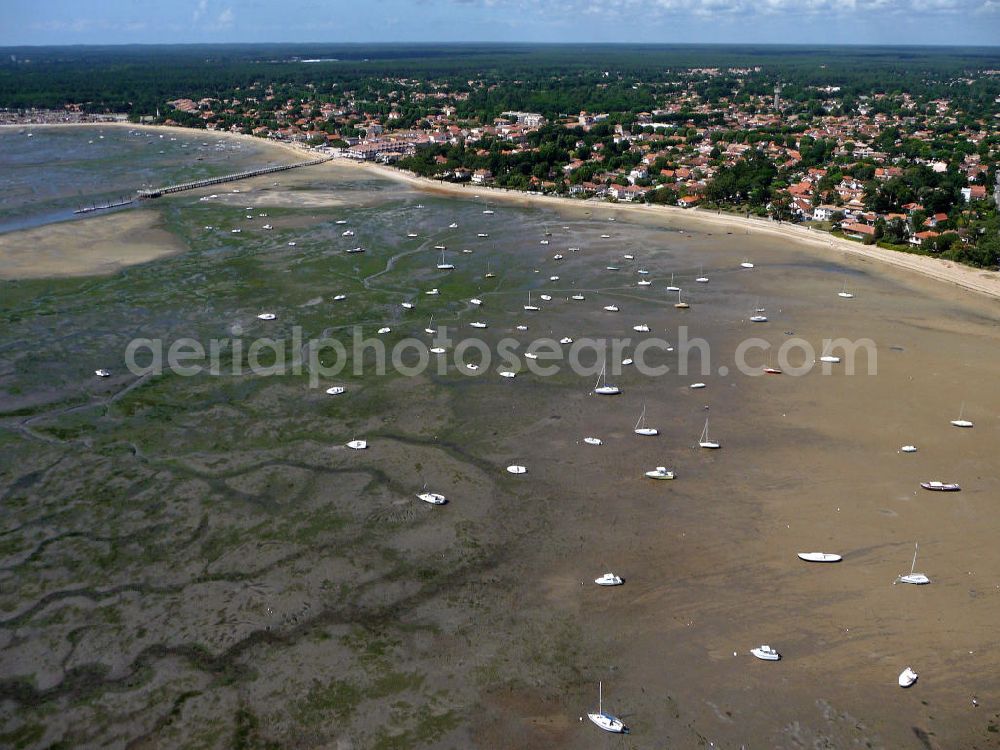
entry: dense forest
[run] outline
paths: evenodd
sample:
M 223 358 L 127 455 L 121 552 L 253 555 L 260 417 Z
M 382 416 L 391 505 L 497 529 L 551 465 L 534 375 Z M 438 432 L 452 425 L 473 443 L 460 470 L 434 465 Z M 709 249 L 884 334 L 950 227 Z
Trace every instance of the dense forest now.
M 681 45 L 535 45 L 513 44 L 459 45 L 203 45 L 94 47 L 9 47 L 0 49 L 0 108 L 58 108 L 67 103 L 83 103 L 88 111 L 150 115 L 165 101 L 182 96 L 224 98 L 261 81 L 311 91 L 336 85 L 383 86 L 385 78 L 400 77 L 462 86 L 471 78 L 504 84 L 476 93 L 465 106 L 469 115 L 492 116 L 506 109 L 530 109 L 550 116 L 581 110 L 638 111 L 652 106 L 650 86 L 673 87 L 680 72 L 697 67 L 740 68 L 760 66 L 764 73 L 745 82 L 744 95 L 765 94 L 780 81 L 786 98 L 823 109 L 815 87 L 839 86 L 847 101 L 874 91 L 905 92 L 924 97 L 949 96 L 971 117 L 992 111 L 1000 89 L 997 76 L 970 83 L 961 80 L 972 71 L 1000 68 L 1000 52 L 995 48 L 738 46 Z M 727 73 L 702 84 L 700 93 L 709 99 L 731 95 L 740 74 Z

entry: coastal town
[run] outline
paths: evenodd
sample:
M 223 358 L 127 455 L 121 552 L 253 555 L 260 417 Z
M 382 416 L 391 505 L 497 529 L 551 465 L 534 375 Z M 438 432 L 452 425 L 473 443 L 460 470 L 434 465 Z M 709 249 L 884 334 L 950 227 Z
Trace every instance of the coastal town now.
M 628 83 L 631 90 L 649 89 L 640 100 L 656 103 L 647 110 L 561 113 L 504 110 L 485 118 L 480 101 L 491 92 L 487 81 L 470 81 L 460 88 L 443 82 L 390 79 L 365 88 L 337 90 L 307 98 L 286 98 L 276 87 L 260 84 L 230 99 L 176 99 L 166 103 L 160 122 L 226 130 L 308 145 L 336 157 L 395 164 L 424 176 L 442 180 L 588 198 L 734 210 L 782 221 L 799 222 L 862 242 L 939 255 L 980 266 L 995 266 L 1000 256 L 1000 225 L 997 220 L 1000 104 L 995 101 L 978 111 L 970 103 L 971 77 L 957 82 L 965 96 L 925 98 L 909 93 L 877 92 L 852 97 L 836 85 L 798 89 L 791 99 L 780 84 L 763 88 L 761 68 L 682 70 L 670 84 Z M 995 83 L 1000 71 L 980 71 L 981 77 Z
M 645 82 L 604 70 L 587 95 L 574 97 L 584 103 L 618 103 L 601 111 L 530 111 L 503 108 L 503 102 L 540 99 L 521 94 L 518 82 L 475 79 L 463 82 L 392 77 L 366 79 L 350 84 L 291 86 L 260 81 L 227 97 L 173 98 L 138 121 L 239 133 L 296 144 L 339 158 L 393 164 L 422 176 L 452 182 L 618 202 L 637 202 L 726 211 L 799 223 L 859 242 L 944 257 L 984 268 L 1000 263 L 1000 224 L 995 207 L 1000 200 L 1000 136 L 998 132 L 1000 71 L 987 69 L 921 87 L 922 93 L 812 85 L 774 83 L 766 68 L 684 68 Z M 4 122 L 95 122 L 123 115 L 88 113 L 86 104 L 68 104 L 62 112 L 3 112 Z M 575 100 L 573 96 L 551 96 L 552 106 Z M 553 80 L 553 88 L 580 82 Z

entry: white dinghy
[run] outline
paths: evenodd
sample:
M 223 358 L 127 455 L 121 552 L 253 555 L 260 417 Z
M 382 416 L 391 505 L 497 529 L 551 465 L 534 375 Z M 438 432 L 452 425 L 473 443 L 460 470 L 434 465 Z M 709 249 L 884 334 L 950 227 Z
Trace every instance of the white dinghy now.
M 353 450 L 365 450 L 368 446 L 366 440 L 354 439 L 346 443 L 346 447 L 347 447 Z
M 527 471 L 526 466 L 515 464 L 506 467 L 506 471 L 511 474 L 516 475 L 524 475 Z
M 900 674 L 898 678 L 898 685 L 903 688 L 908 688 L 916 682 L 918 678 L 918 674 L 908 665 Z
M 842 556 L 838 554 L 822 552 L 800 552 L 798 555 L 799 559 L 809 562 L 826 563 L 834 563 L 842 561 Z
M 346 392 L 346 388 L 343 386 L 331 386 L 325 390 L 325 393 L 329 395 L 340 395 Z
M 263 321 L 272 321 L 276 319 L 276 314 L 268 312 L 257 314 L 257 318 Z

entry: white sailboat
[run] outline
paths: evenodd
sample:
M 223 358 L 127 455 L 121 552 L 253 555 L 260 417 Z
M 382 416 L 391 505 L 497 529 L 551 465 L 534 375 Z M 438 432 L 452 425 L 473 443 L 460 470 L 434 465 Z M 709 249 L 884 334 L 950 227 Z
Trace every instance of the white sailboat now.
M 430 334 L 428 335 L 433 335 L 437 333 L 437 329 L 433 327 L 433 315 L 431 315 L 429 321 L 428 326 L 424 328 L 425 333 Z
M 678 301 L 674 305 L 675 308 L 680 309 L 689 309 L 689 304 L 681 300 L 681 293 L 679 289 L 677 293 L 678 297 Z
M 452 270 L 455 268 L 454 264 L 448 263 L 445 261 L 444 252 L 442 249 L 441 254 L 440 262 L 436 265 L 438 270 Z
M 599 683 L 599 708 L 597 713 L 588 713 L 588 718 L 597 726 L 604 731 L 612 733 L 626 733 L 628 730 L 622 721 L 616 717 L 603 711 L 603 696 L 602 683 Z
M 363 450 L 367 448 L 367 441 L 359 439 L 354 439 L 346 443 L 346 448 L 347 447 L 353 450 Z
M 765 313 L 767 309 L 757 306 L 759 307 L 755 307 L 753 314 L 749 318 L 750 322 L 759 323 L 767 322 L 768 319 Z
M 670 285 L 666 286 L 666 291 L 673 292 L 679 292 L 681 288 L 674 284 L 674 273 L 671 273 L 671 278 Z
M 846 299 L 853 299 L 855 295 L 852 293 L 847 291 L 847 286 L 846 280 L 842 289 L 838 294 L 838 297 Z
M 644 405 L 640 416 L 634 428 L 634 433 L 641 436 L 655 436 L 659 434 L 658 429 L 649 427 L 646 426 L 646 406 Z
M 538 311 L 541 309 L 537 306 L 532 304 L 531 299 L 531 293 L 529 289 L 528 294 L 528 303 L 522 307 L 526 311 Z
M 617 395 L 621 392 L 619 387 L 615 385 L 609 385 L 606 381 L 606 364 L 605 362 L 593 392 L 598 395 Z
M 960 409 L 960 414 L 958 419 L 953 420 L 952 419 L 950 423 L 954 426 L 962 428 L 973 428 L 974 424 L 972 421 L 964 419 L 964 402 L 963 402 Z
M 705 424 L 699 440 L 699 447 L 707 449 L 718 449 L 722 446 L 717 442 L 710 439 L 708 429 L 709 421 L 707 417 L 706 418 Z
M 425 483 L 420 493 L 417 493 L 417 497 L 423 501 L 435 505 L 442 505 L 447 502 L 446 497 L 440 493 L 428 492 L 426 488 L 426 484 Z
M 922 573 L 914 573 L 918 549 L 918 543 L 915 543 L 915 550 L 911 566 L 911 571 L 907 574 L 898 576 L 894 584 L 899 582 L 917 585 L 923 585 L 931 583 L 929 577 Z
M 703 267 L 704 266 L 700 267 L 699 276 L 694 280 L 698 283 L 709 283 L 709 278 L 705 276 L 703 271 Z

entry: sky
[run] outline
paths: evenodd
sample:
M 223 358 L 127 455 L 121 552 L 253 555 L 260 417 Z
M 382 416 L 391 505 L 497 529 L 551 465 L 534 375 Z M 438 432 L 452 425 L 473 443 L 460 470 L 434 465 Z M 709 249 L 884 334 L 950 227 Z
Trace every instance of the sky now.
M 0 0 L 0 46 L 34 45 L 264 42 L 501 42 L 770 43 L 1000 45 L 1000 0 L 293 0 Z

